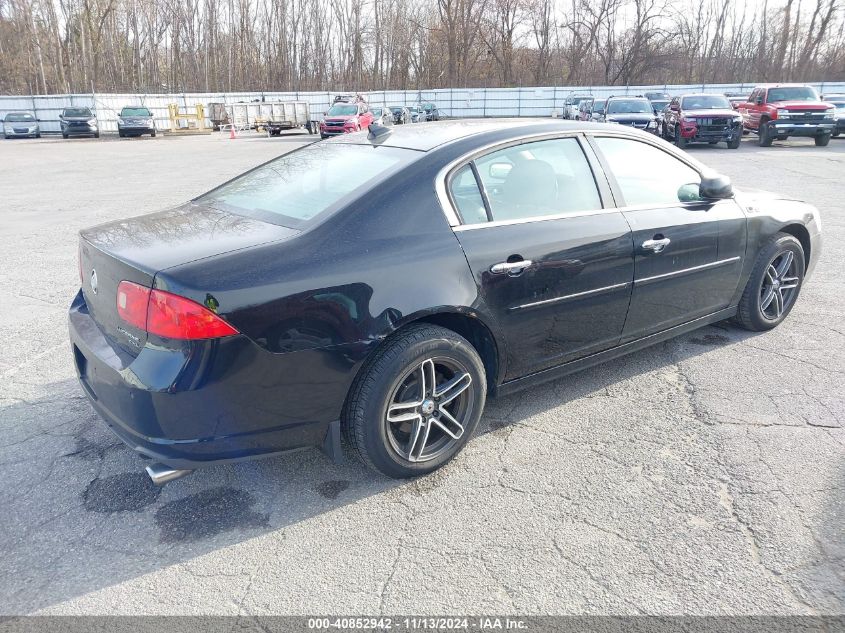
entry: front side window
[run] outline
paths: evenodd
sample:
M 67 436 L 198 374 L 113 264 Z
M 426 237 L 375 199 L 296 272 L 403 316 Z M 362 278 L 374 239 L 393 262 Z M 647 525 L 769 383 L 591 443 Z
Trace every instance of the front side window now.
M 488 200 L 491 219 L 495 221 L 519 219 L 558 214 L 574 211 L 585 211 L 602 209 L 601 202 L 591 169 L 577 139 L 573 138 L 562 138 L 521 144 L 490 153 L 474 161 Z M 455 182 L 453 178 L 452 190 L 455 195 Z
M 200 204 L 204 204 L 282 225 L 299 228 L 318 217 L 337 209 L 378 180 L 411 161 L 420 154 L 411 150 L 380 146 L 322 143 L 316 143 L 277 158 L 215 189 L 195 200 Z
M 596 137 L 595 140 L 620 188 L 627 206 L 678 204 L 696 199 L 699 184 L 701 180 L 698 172 L 677 158 L 651 145 L 636 140 L 608 137 Z

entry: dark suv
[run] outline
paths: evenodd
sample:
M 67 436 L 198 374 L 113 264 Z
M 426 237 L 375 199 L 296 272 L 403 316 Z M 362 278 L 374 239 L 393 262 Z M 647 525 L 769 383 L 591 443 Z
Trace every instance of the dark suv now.
M 606 103 L 604 113 L 598 116 L 597 120 L 633 127 L 657 134 L 657 125 L 655 113 L 650 101 L 644 97 L 610 97 Z
M 59 119 L 62 137 L 66 139 L 72 136 L 92 136 L 99 139 L 99 131 L 98 122 L 96 117 L 88 107 L 69 107 L 63 109 Z
M 732 107 L 726 96 L 719 94 L 686 94 L 673 98 L 665 111 L 661 128 L 661 135 L 668 140 L 674 140 L 680 149 L 691 143 L 705 143 L 714 144 L 725 142 L 730 149 L 738 149 L 742 136 L 742 117 Z
M 421 103 L 420 106 L 426 114 L 426 121 L 440 121 L 440 116 L 439 111 L 434 103 Z
M 140 136 L 144 134 L 148 134 L 152 137 L 156 137 L 156 131 L 155 124 L 152 112 L 148 108 L 141 106 L 129 106 L 122 108 L 118 117 L 118 131 L 119 137 Z

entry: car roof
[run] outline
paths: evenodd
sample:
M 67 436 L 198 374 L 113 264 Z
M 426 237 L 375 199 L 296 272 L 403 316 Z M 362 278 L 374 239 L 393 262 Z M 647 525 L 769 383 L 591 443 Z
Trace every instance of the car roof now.
M 812 87 L 807 84 L 795 83 L 769 83 L 767 84 L 759 84 L 755 86 L 755 89 L 764 88 L 787 87 Z
M 378 145 L 403 148 L 426 152 L 448 143 L 471 137 L 508 130 L 516 137 L 522 133 L 567 132 L 607 130 L 607 124 L 546 118 L 520 118 L 486 119 L 459 119 L 391 127 L 390 132 L 383 140 L 378 141 Z M 324 142 L 331 143 L 370 144 L 367 131 L 337 136 Z

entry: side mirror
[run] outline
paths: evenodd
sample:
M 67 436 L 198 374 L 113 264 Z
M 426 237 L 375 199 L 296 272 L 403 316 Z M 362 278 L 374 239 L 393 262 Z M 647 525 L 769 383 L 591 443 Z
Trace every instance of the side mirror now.
M 488 172 L 491 178 L 500 179 L 505 179 L 513 168 L 513 165 L 509 163 L 492 163 L 489 167 Z
M 699 188 L 699 196 L 704 199 L 725 199 L 733 197 L 732 183 L 728 177 L 717 173 L 703 175 Z
M 756 96 L 755 103 L 757 105 L 763 105 L 764 101 L 763 97 L 762 96 L 758 96 L 757 98 Z

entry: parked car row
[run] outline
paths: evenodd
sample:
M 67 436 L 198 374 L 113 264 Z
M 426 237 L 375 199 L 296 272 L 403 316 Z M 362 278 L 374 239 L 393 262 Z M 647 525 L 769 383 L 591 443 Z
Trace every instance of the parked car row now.
M 322 139 L 337 135 L 359 131 L 375 122 L 385 126 L 436 121 L 440 119 L 440 114 L 435 104 L 431 103 L 423 103 L 413 106 L 392 105 L 388 106 L 370 106 L 362 96 L 357 95 L 340 95 L 335 98 L 331 107 L 324 113 L 324 117 L 319 126 L 320 134 Z
M 96 114 L 88 107 L 65 107 L 59 116 L 60 133 L 64 139 L 74 136 L 88 136 L 99 138 L 100 128 Z M 136 136 L 146 134 L 156 137 L 156 128 L 152 112 L 144 106 L 126 106 L 119 111 L 117 123 L 119 137 Z M 30 112 L 19 111 L 6 114 L 3 121 L 3 134 L 6 139 L 18 137 L 29 138 L 41 138 L 40 119 Z
M 590 95 L 572 95 L 565 100 L 563 117 L 626 125 L 651 132 L 675 143 L 682 148 L 694 143 L 717 144 L 724 141 L 729 149 L 738 149 L 743 135 L 756 134 L 760 147 L 769 147 L 774 140 L 784 140 L 793 136 L 813 138 L 816 146 L 826 146 L 832 137 L 837 137 L 845 131 L 845 95 L 825 95 L 823 100 L 811 86 L 796 84 L 764 84 L 756 87 L 748 97 L 734 94 L 690 93 L 672 96 L 664 93 L 646 93 L 641 96 L 613 96 L 606 99 L 598 99 Z

